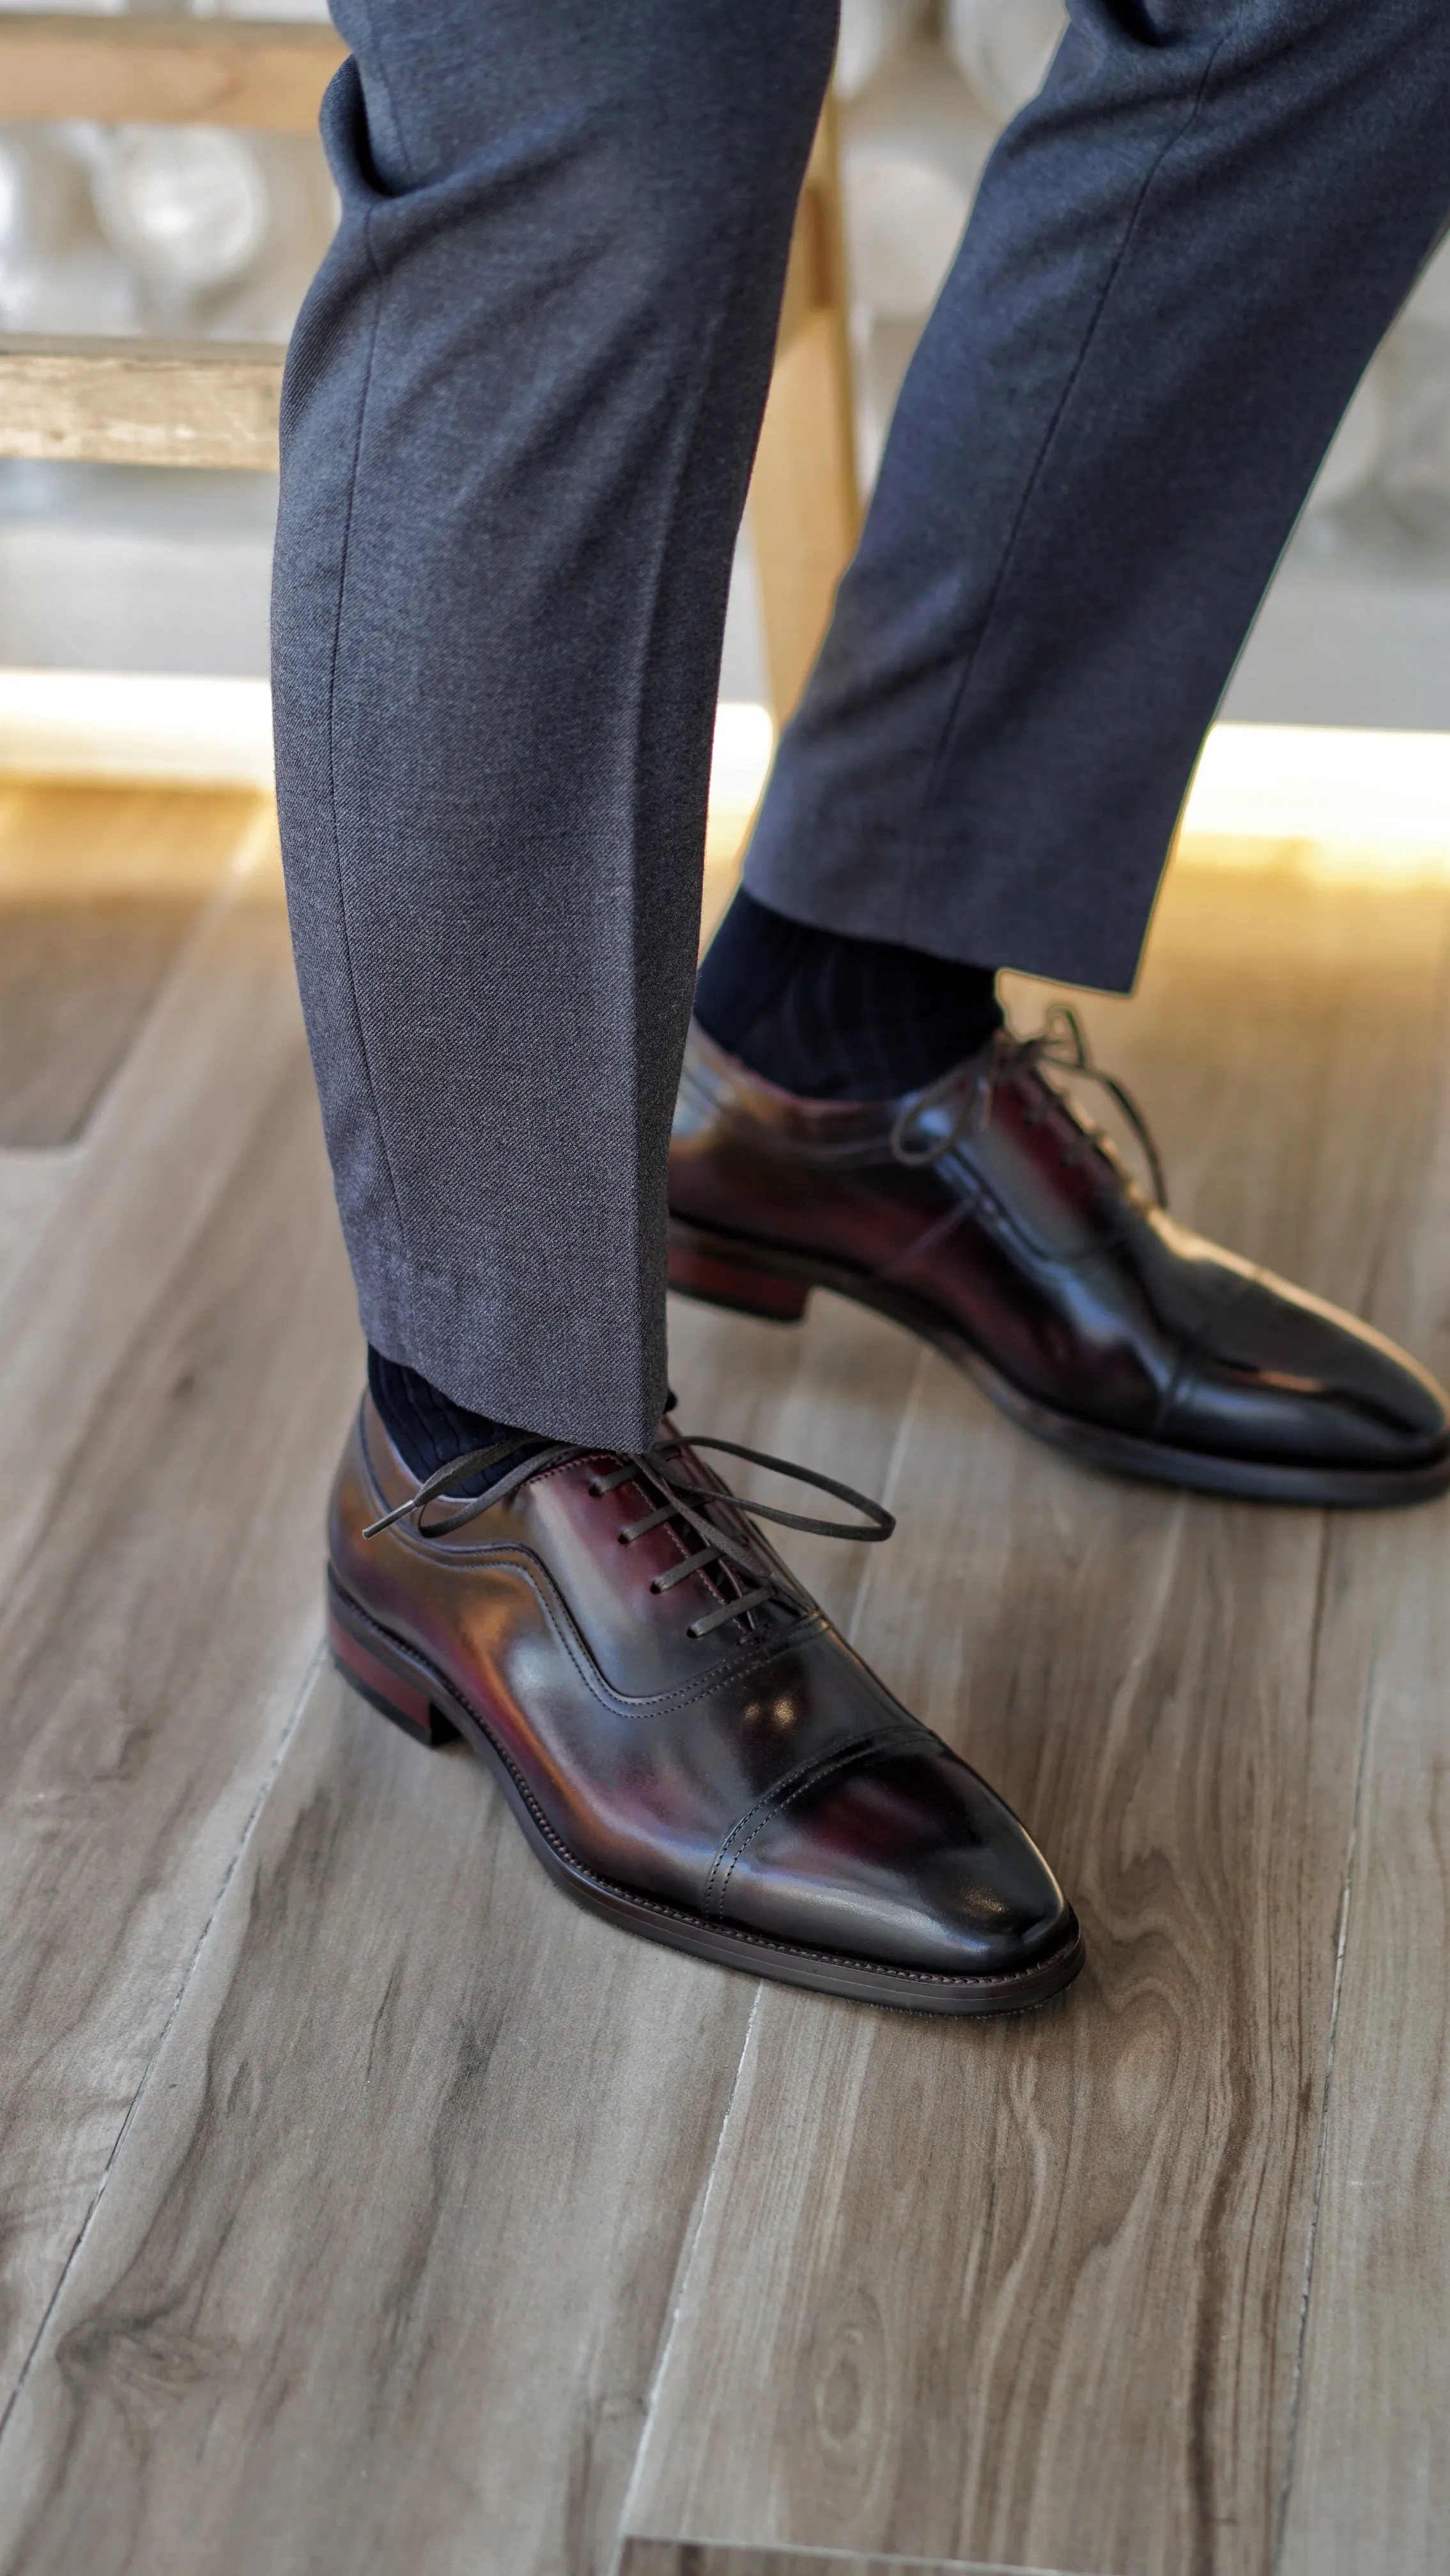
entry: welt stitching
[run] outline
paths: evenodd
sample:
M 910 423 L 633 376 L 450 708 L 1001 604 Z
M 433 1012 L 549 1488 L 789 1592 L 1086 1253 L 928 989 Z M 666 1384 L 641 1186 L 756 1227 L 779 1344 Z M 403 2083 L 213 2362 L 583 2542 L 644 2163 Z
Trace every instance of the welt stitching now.
M 1046 429 L 1006 543 L 978 636 L 967 657 L 935 750 L 917 814 L 914 845 L 908 857 L 901 917 L 909 923 L 913 916 L 919 859 L 926 818 L 936 794 L 938 781 L 971 679 L 990 635 L 1012 566 L 1023 528 L 1065 414 L 1090 353 L 1120 271 L 1133 244 L 1148 194 L 1172 151 L 1177 148 L 1197 120 L 1212 72 L 1229 37 L 1225 32 L 1210 54 L 1188 109 L 1175 131 L 1168 137 L 1145 174 L 1074 363 Z

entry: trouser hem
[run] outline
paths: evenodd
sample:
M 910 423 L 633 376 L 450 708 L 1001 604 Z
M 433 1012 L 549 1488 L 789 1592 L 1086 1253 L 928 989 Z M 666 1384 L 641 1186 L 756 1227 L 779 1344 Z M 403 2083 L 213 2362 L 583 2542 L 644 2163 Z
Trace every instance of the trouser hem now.
M 1152 863 L 1146 903 L 1135 885 L 1131 896 L 1099 883 L 1098 898 L 1104 917 L 1093 922 L 1043 920 L 1038 896 L 1027 899 L 1013 889 L 972 888 L 964 879 L 960 854 L 949 847 L 916 845 L 911 855 L 885 846 L 855 853 L 846 865 L 834 852 L 831 883 L 812 883 L 807 872 L 747 863 L 742 880 L 751 896 L 792 920 L 846 937 L 889 942 L 957 963 L 1016 972 L 1108 993 L 1129 994 L 1136 979 L 1161 857 Z M 909 908 L 901 899 L 907 884 L 915 889 Z M 924 890 L 928 877 L 938 881 L 931 895 Z M 1080 870 L 1080 882 L 1091 882 L 1091 871 Z
M 616 1449 L 640 1450 L 656 1437 L 666 1398 L 666 1373 L 662 1351 L 657 1361 L 643 1348 L 631 1355 L 617 1319 L 609 1326 L 599 1302 L 530 1329 L 522 1348 L 501 1316 L 498 1284 L 423 1276 L 383 1278 L 359 1264 L 359 1314 L 368 1342 L 384 1356 L 414 1368 L 451 1400 L 501 1423 L 553 1438 Z

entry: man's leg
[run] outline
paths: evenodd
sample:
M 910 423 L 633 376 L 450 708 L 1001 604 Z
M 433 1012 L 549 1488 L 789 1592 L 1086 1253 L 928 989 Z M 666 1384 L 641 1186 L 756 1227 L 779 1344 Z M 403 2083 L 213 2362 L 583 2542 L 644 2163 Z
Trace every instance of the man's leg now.
M 1447 1399 L 1419 1369 L 1363 1328 L 1167 1222 L 1042 1069 L 1085 1070 L 1075 1026 L 1023 1045 L 999 1027 L 990 971 L 1001 964 L 1095 986 L 1129 985 L 1169 839 L 1207 723 L 1334 425 L 1450 206 L 1450 15 L 1434 0 L 1072 0 L 1073 23 L 1040 97 L 1012 126 L 989 166 L 959 257 L 906 379 L 863 538 L 802 707 L 785 734 L 737 897 L 702 968 L 671 1163 L 672 1276 L 681 1290 L 782 1317 L 824 1283 L 882 1309 L 957 1355 L 1019 1421 L 1102 1465 L 1213 1490 L 1309 1502 L 1408 1501 L 1450 1483 Z
M 607 1919 L 707 1958 L 850 1996 L 972 2014 L 1038 2001 L 1074 1976 L 1083 1951 L 1073 1914 L 1016 1817 L 866 1671 L 691 1449 L 656 1435 L 664 1396 L 664 1156 L 693 975 L 711 726 L 729 563 L 769 369 L 790 223 L 835 34 L 827 0 L 341 0 L 337 14 L 358 55 L 331 93 L 327 130 L 345 216 L 293 343 L 284 427 L 275 660 L 280 808 L 301 979 L 341 1206 L 374 1361 L 331 1498 L 328 1613 L 333 1652 L 363 1695 L 429 1745 L 460 1731 L 491 1766 L 552 1876 Z M 855 1537 L 889 1532 L 889 1516 L 867 1503 Z
M 729 565 L 766 389 L 792 215 L 832 54 L 834 0 L 432 0 L 338 0 L 336 19 L 356 53 L 329 95 L 326 138 L 343 199 L 342 225 L 304 310 L 288 362 L 274 615 L 279 797 L 301 982 L 345 1230 L 369 1341 L 481 1414 L 561 1435 L 647 1441 L 665 1396 L 663 1163 L 693 980 L 710 743 Z
M 750 893 L 799 923 L 1113 990 L 1130 985 L 1160 870 L 1204 733 L 1335 424 L 1450 211 L 1450 14 L 1438 0 L 1071 0 L 1073 22 L 1042 92 L 1008 130 L 990 164 L 959 255 L 903 386 L 870 515 L 813 680 L 783 743 L 744 873 Z

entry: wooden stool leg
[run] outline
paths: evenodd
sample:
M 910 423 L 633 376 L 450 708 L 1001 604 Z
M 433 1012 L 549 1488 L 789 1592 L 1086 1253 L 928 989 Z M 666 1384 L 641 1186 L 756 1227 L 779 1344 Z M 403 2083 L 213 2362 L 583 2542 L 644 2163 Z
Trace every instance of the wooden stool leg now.
M 808 168 L 790 254 L 771 392 L 767 403 L 749 499 L 773 714 L 783 724 L 800 695 L 827 627 L 838 581 L 855 547 L 860 520 L 854 434 L 848 319 L 833 108 L 828 101 Z

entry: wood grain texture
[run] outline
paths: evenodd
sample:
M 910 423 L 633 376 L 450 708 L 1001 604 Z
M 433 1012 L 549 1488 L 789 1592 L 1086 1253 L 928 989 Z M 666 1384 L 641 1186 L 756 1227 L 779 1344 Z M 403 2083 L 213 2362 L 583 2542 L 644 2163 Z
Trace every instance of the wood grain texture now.
M 191 898 L 214 892 L 224 872 L 239 863 L 250 866 L 253 849 L 274 838 L 270 800 L 250 789 L 63 783 L 28 778 L 0 783 L 0 903 L 47 897 L 78 901 L 118 896 Z
M 0 1299 L 9 1276 L 67 1190 L 88 1168 L 73 1146 L 40 1145 L 34 1135 L 72 1130 L 76 1090 L 90 1101 L 118 1063 L 158 985 L 151 976 L 120 1011 L 103 975 L 87 981 L 86 1009 L 81 1009 L 73 976 L 37 990 L 17 978 L 8 928 L 17 911 L 73 912 L 88 920 L 96 907 L 176 907 L 191 926 L 226 874 L 270 827 L 270 808 L 256 794 L 81 788 L 30 781 L 0 785 L 0 988 L 7 996 L 0 1018 L 0 1059 L 14 1063 L 27 1113 L 17 1139 L 11 1106 L 11 1147 L 0 1146 Z M 93 1007 L 111 1034 L 99 1051 L 85 1013 Z M 74 1047 L 98 1070 L 79 1081 Z M 24 1048 L 14 1047 L 17 1022 L 32 1023 Z M 88 945 L 84 961 L 89 969 L 101 963 Z M 31 1126 L 38 1092 L 40 1116 Z
M 0 1302 L 10 1275 L 27 1254 L 31 1242 L 69 1186 L 76 1172 L 78 1157 L 74 1148 L 51 1151 L 0 1152 Z
M 146 1014 L 196 917 L 201 898 L 121 896 L 76 902 L 37 899 L 0 903 L 0 1147 L 46 1148 L 64 1145 L 77 1136 Z
M 0 1148 L 46 1150 L 73 1142 L 124 1055 L 249 826 L 262 810 L 261 800 L 241 794 L 141 794 L 37 785 L 0 791 Z
M 726 2544 L 631 2539 L 624 2543 L 617 2576 L 999 2576 L 999 2571 L 952 2562 L 899 2558 L 864 2557 L 853 2553 L 740 2548 Z
M 24 1974 L 0 2000 L 0 2176 L 14 2406 L 0 2446 L 0 2567 L 7 2576 L 435 2576 L 988 2576 L 1269 2576 L 1289 2480 L 1282 2576 L 1438 2569 L 1445 2518 L 1447 2031 L 1450 1769 L 1442 1742 L 1447 1505 L 1381 1518 L 1263 1512 L 1108 1484 L 1023 1441 L 934 1355 L 825 1295 L 795 1332 L 674 1303 L 670 1362 L 684 1423 L 820 1464 L 892 1502 L 902 1534 L 883 1552 L 801 1542 L 790 1553 L 887 1677 L 1006 1790 L 1061 1864 L 1090 1936 L 1083 1983 L 1040 2015 L 969 2029 L 751 1986 L 601 1928 L 545 1882 L 477 1766 L 407 1745 L 324 1674 L 285 1731 L 316 1632 L 316 1523 L 357 1350 L 311 1114 L 274 881 L 195 931 L 146 1027 L 53 1190 L 0 1299 L 0 1621 L 11 1679 L 0 1724 L 0 1863 Z M 1153 1110 L 1181 1210 L 1450 1361 L 1444 889 L 1315 889 L 1288 862 L 1242 881 L 1178 873 L 1139 1003 L 1089 1006 L 1100 1050 Z
M 101 122 L 186 122 L 311 134 L 316 131 L 321 94 L 346 51 L 330 27 L 323 25 L 65 16 L 39 11 L 0 17 L 0 92 L 7 121 L 89 119 Z
M 71 1178 L 11 1271 L 0 1316 L 0 1391 L 8 1432 L 0 1463 L 0 1869 L 11 1941 L 0 2003 L 0 2391 L 8 2395 L 81 2228 L 317 1645 L 319 1520 L 328 1473 L 359 1378 L 356 1327 L 321 1148 L 282 908 L 270 871 L 228 887 L 184 956 L 94 1121 Z
M 461 1749 L 430 1757 L 327 1676 L 319 1680 L 193 1978 L 0 2449 L 0 2562 L 6 2569 L 284 2576 L 284 2571 L 591 2570 L 606 2566 L 681 2252 L 709 2169 L 754 1991 L 749 1982 L 616 1934 L 580 1912 L 540 1872 L 482 1769 Z
M 278 416 L 284 349 L 266 344 L 0 334 L 0 456 L 172 466 L 221 467 L 278 470 Z
M 1439 2576 L 1450 2526 L 1450 1921 L 1450 1730 L 1446 1723 L 1446 1675 L 1450 1668 L 1450 1516 L 1444 1507 L 1382 1526 L 1359 1578 L 1374 1588 L 1376 1655 L 1308 2312 L 1304 2370 L 1281 2561 L 1282 2576 L 1361 2576 L 1365 2569 L 1393 2568 L 1398 2576 Z M 1435 1144 L 1413 1250 L 1408 1320 L 1418 1348 L 1444 1380 L 1450 1373 L 1450 1050 L 1442 1036 L 1435 1081 L 1425 1081 Z
M 1022 1443 L 935 1360 L 923 1375 L 894 1495 L 905 1547 L 870 1573 L 856 1636 L 887 1678 L 1003 1787 L 1058 1861 L 1086 1921 L 1090 1968 L 1074 1994 L 1031 2020 L 959 2032 L 764 1991 L 629 2510 L 631 2534 L 1143 2576 L 1269 2566 L 1292 2418 L 1340 1923 L 1374 1639 L 1370 1561 L 1379 1525 L 1223 1506 L 1106 1485 Z M 1400 1320 L 1406 1305 L 1408 1222 L 1424 1185 L 1427 1104 L 1407 1070 L 1438 1048 L 1444 896 L 1413 897 L 1391 917 L 1286 879 L 1246 888 L 1184 881 L 1170 894 L 1129 1045 L 1125 1011 L 1093 1008 L 1107 1058 L 1139 1077 L 1160 1124 L 1186 1214 L 1231 1215 L 1230 1238 Z

